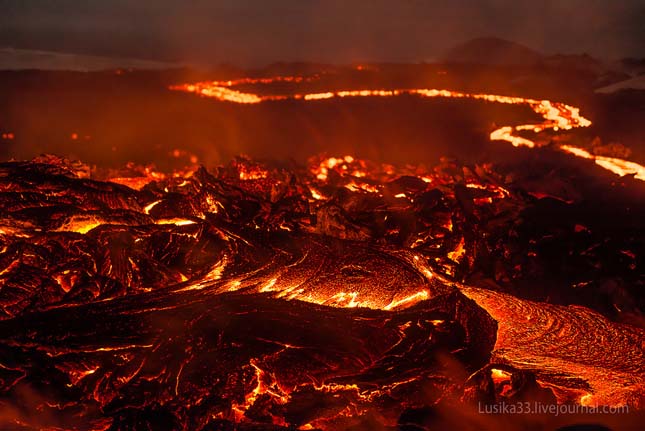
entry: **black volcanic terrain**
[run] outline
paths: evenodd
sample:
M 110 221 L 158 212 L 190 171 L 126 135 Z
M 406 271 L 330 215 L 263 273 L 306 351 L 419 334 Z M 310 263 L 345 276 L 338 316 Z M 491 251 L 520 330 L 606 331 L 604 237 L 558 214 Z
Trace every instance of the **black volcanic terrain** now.
M 147 164 L 153 150 L 156 165 L 174 166 L 173 150 L 193 154 L 206 164 L 223 162 L 240 153 L 262 158 L 306 160 L 309 156 L 323 152 L 334 154 L 349 153 L 374 160 L 401 163 L 411 161 L 434 162 L 441 156 L 452 156 L 471 161 L 482 160 L 499 150 L 500 144 L 488 141 L 489 132 L 498 124 L 518 124 L 536 117 L 526 108 L 451 99 L 425 100 L 409 97 L 385 99 L 332 100 L 314 104 L 295 101 L 248 106 L 231 105 L 168 90 L 168 86 L 194 80 L 238 78 L 241 74 L 253 76 L 302 75 L 324 72 L 317 82 L 300 86 L 299 90 L 321 91 L 368 88 L 433 88 L 550 99 L 580 106 L 583 114 L 593 122 L 592 127 L 578 132 L 588 142 L 598 135 L 601 144 L 620 143 L 630 147 L 636 161 L 645 159 L 641 124 L 645 119 L 643 91 L 629 90 L 614 94 L 594 94 L 593 89 L 604 76 L 588 68 L 588 62 L 567 61 L 565 68 L 544 63 L 528 66 L 497 65 L 483 66 L 463 64 L 441 65 L 410 65 L 388 64 L 357 68 L 299 64 L 277 64 L 259 71 L 245 72 L 224 69 L 208 73 L 184 70 L 158 71 L 79 72 L 15 71 L 0 72 L 0 130 L 5 138 L 0 140 L 0 153 L 5 158 L 29 158 L 45 152 L 66 154 L 88 162 L 117 166 L 130 161 Z M 279 92 L 294 90 L 293 83 L 265 85 L 260 91 Z M 14 139 L 5 139 L 9 132 Z
M 627 88 L 638 60 L 611 68 L 587 56 L 548 56 L 496 39 L 479 39 L 448 52 L 442 64 L 360 64 L 345 66 L 285 62 L 246 71 L 223 67 L 208 71 L 183 69 L 82 72 L 25 70 L 0 73 L 0 430 L 153 431 L 355 431 L 639 429 L 645 410 L 645 167 L 645 91 Z M 507 405 L 550 409 L 494 415 L 481 409 Z M 477 57 L 490 50 L 488 63 Z

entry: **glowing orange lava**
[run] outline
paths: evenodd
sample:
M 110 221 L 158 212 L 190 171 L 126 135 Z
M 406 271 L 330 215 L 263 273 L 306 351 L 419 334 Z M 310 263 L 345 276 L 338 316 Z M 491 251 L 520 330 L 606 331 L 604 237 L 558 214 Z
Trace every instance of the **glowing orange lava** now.
M 561 149 L 576 156 L 592 160 L 598 165 L 620 176 L 629 175 L 634 175 L 634 178 L 645 181 L 645 166 L 629 161 L 617 158 L 602 156 L 597 156 L 592 154 L 585 150 L 575 147 L 567 145 L 562 145 Z
M 546 130 L 558 131 L 591 126 L 591 121 L 580 115 L 579 108 L 558 102 L 520 97 L 488 94 L 470 93 L 441 89 L 412 88 L 402 89 L 369 89 L 332 91 L 313 93 L 299 93 L 276 95 L 269 95 L 238 91 L 232 88 L 240 85 L 267 84 L 282 82 L 300 83 L 317 79 L 319 77 L 279 76 L 270 78 L 246 78 L 224 81 L 211 81 L 177 85 L 169 87 L 173 90 L 189 92 L 223 101 L 244 104 L 255 104 L 269 101 L 292 100 L 315 101 L 351 97 L 394 97 L 406 94 L 429 98 L 467 98 L 505 104 L 526 105 L 543 118 L 543 122 L 537 124 L 507 125 L 499 127 L 490 133 L 490 139 L 494 141 L 506 141 L 516 147 L 522 146 L 532 148 L 536 146 L 535 141 L 523 136 L 519 136 L 517 132 L 532 133 L 540 133 Z M 584 150 L 564 144 L 562 150 L 579 157 L 595 159 L 596 164 L 618 175 L 635 174 L 635 178 L 645 181 L 645 167 L 634 162 L 616 158 L 592 156 Z M 323 168 L 319 174 L 319 179 L 323 180 L 326 176 Z
M 493 356 L 493 362 L 504 363 L 522 369 L 534 371 L 539 379 L 546 379 L 541 383 L 551 387 L 563 403 L 577 402 L 588 406 L 603 405 L 618 406 L 631 404 L 639 405 L 645 385 L 645 365 L 642 354 L 643 333 L 640 329 L 612 322 L 594 311 L 578 306 L 565 306 L 534 302 L 517 298 L 506 294 L 478 288 L 462 287 L 462 292 L 482 306 L 498 323 L 498 336 Z M 589 388 L 580 387 L 579 399 L 569 399 L 572 391 L 561 391 L 559 385 L 565 386 L 577 378 L 588 382 Z M 506 373 L 493 371 L 493 378 L 504 378 Z

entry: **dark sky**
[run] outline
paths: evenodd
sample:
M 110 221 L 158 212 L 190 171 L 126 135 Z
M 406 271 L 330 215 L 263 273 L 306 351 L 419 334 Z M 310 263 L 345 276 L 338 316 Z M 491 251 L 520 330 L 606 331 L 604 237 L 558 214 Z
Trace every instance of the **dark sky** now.
M 645 57 L 645 0 L 361 0 L 83 0 L 0 0 L 0 47 L 10 47 L 61 51 L 86 54 L 182 61 L 204 64 L 229 63 L 239 65 L 259 65 L 271 62 L 300 60 L 328 62 L 375 61 L 429 61 L 450 47 L 475 37 L 495 36 L 515 41 L 547 53 L 588 53 L 604 59 L 615 59 L 627 56 Z

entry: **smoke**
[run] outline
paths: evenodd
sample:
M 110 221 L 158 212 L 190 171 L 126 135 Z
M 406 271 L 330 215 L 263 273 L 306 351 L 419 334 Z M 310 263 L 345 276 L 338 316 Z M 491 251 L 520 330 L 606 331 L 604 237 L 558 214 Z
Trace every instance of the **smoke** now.
M 164 60 L 178 60 L 199 64 L 230 63 L 245 66 L 255 66 L 276 61 L 315 61 L 340 63 L 356 61 L 420 61 L 431 60 L 456 44 L 475 37 L 494 36 L 509 39 L 547 53 L 588 53 L 603 58 L 645 55 L 645 30 L 641 24 L 645 18 L 645 4 L 638 0 L 572 0 L 565 2 L 554 0 L 538 2 L 499 0 L 466 1 L 375 0 L 370 2 L 333 0 L 321 2 L 247 0 L 243 2 L 232 0 L 183 2 L 178 0 L 86 2 L 68 0 L 46 1 L 0 0 L 0 45 L 28 48 Z

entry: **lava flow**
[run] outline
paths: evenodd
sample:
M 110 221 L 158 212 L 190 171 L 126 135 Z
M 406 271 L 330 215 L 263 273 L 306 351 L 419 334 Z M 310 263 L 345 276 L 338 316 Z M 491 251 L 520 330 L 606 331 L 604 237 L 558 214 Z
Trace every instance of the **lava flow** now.
M 558 130 L 562 129 L 567 130 L 577 127 L 588 127 L 592 122 L 579 115 L 579 109 L 565 104 L 552 102 L 548 100 L 538 100 L 518 97 L 484 94 L 472 94 L 449 90 L 427 89 L 397 89 L 355 90 L 332 91 L 319 93 L 298 93 L 286 95 L 263 95 L 238 91 L 231 88 L 243 84 L 268 84 L 276 82 L 302 82 L 306 78 L 298 77 L 275 77 L 266 78 L 203 82 L 173 86 L 171 89 L 195 93 L 222 101 L 246 104 L 253 104 L 268 101 L 277 101 L 289 99 L 311 101 L 350 97 L 392 97 L 406 94 L 430 98 L 468 98 L 506 104 L 527 105 L 535 112 L 544 118 L 544 122 L 536 125 L 506 126 L 494 130 L 490 135 L 492 140 L 501 140 L 510 142 L 513 146 L 523 146 L 534 147 L 535 143 L 529 139 L 514 135 L 515 131 L 530 130 L 536 133 L 548 129 Z
M 521 300 L 512 296 L 482 289 L 464 288 L 462 291 L 490 313 L 500 323 L 492 362 L 509 365 L 522 369 L 533 371 L 544 385 L 551 387 L 563 403 L 580 403 L 584 405 L 640 405 L 645 388 L 645 364 L 643 360 L 643 332 L 630 326 L 613 324 L 600 315 L 586 308 L 571 306 L 567 307 Z M 577 387 L 578 393 L 572 389 Z
M 393 427 L 429 407 L 467 409 L 480 402 L 542 400 L 559 403 L 643 406 L 643 329 L 613 322 L 586 307 L 560 306 L 516 298 L 498 290 L 516 291 L 519 297 L 532 294 L 526 284 L 562 271 L 560 262 L 579 277 L 612 277 L 634 285 L 642 271 L 638 224 L 631 227 L 628 216 L 609 242 L 581 202 L 535 197 L 534 184 L 498 171 L 494 165 L 462 166 L 448 160 L 435 167 L 380 165 L 349 156 L 312 158 L 308 167 L 279 167 L 239 158 L 224 166 L 165 175 L 143 168 L 96 172 L 79 163 L 53 157 L 0 164 L 0 387 L 1 427 L 8 429 L 125 430 L 131 429 L 192 430 L 230 429 L 240 423 L 247 430 L 313 429 L 336 430 Z M 564 208 L 557 225 L 547 224 L 541 210 Z M 625 287 L 612 305 L 628 312 L 630 290 Z M 510 376 L 511 391 L 502 387 L 499 375 Z
M 169 88 L 175 90 L 188 92 L 226 102 L 245 104 L 254 104 L 270 101 L 292 100 L 315 101 L 337 98 L 356 97 L 393 97 L 403 95 L 411 95 L 429 98 L 467 98 L 505 104 L 526 105 L 543 118 L 542 123 L 500 127 L 490 132 L 490 139 L 496 141 L 506 141 L 516 147 L 523 146 L 534 148 L 537 143 L 519 133 L 538 133 L 549 130 L 558 131 L 590 126 L 592 122 L 580 115 L 579 108 L 562 103 L 521 97 L 486 94 L 470 93 L 441 89 L 412 88 L 398 89 L 370 89 L 333 91 L 313 93 L 300 93 L 272 95 L 239 91 L 233 88 L 242 85 L 264 85 L 279 82 L 299 83 L 316 80 L 318 77 L 279 76 L 271 78 L 247 78 L 223 81 L 210 81 L 177 85 Z M 575 156 L 596 160 L 596 164 L 618 175 L 632 175 L 645 182 L 645 167 L 637 163 L 617 158 L 600 156 L 595 157 L 584 150 L 570 145 L 559 146 L 564 151 Z

